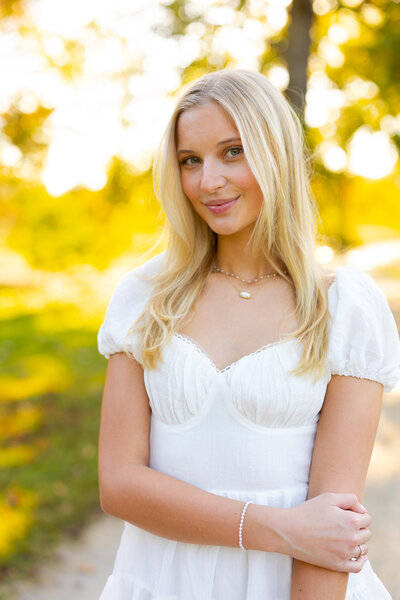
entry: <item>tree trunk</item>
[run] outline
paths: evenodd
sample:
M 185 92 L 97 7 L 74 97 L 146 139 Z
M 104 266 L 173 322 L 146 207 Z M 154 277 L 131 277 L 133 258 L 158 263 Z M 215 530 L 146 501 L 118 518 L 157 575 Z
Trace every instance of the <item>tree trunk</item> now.
M 311 40 L 310 35 L 310 31 L 313 15 L 311 0 L 293 0 L 291 11 L 291 21 L 289 27 L 286 50 L 283 52 L 283 56 L 286 60 L 289 72 L 290 80 L 289 86 L 285 93 L 288 100 L 297 110 L 299 117 L 303 115 L 307 82 L 307 65 Z

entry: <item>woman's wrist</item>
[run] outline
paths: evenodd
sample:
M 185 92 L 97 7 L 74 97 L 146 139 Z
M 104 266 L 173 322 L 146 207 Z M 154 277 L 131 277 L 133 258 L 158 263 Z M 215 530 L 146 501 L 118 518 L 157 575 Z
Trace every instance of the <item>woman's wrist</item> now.
M 254 504 L 249 504 L 246 513 L 242 528 L 242 538 L 244 547 L 249 550 L 258 550 L 266 552 L 276 552 L 284 554 L 290 554 L 290 550 L 289 545 L 282 534 L 284 522 L 285 521 L 287 509 Z

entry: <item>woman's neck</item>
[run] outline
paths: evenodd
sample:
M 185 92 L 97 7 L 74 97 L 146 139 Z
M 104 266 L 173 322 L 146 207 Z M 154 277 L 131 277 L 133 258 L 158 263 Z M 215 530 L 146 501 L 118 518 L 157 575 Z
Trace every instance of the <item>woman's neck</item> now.
M 247 279 L 253 279 L 259 276 L 273 271 L 274 269 L 268 260 L 263 256 L 255 257 L 251 256 L 248 246 L 246 246 L 248 239 L 241 239 L 236 235 L 234 240 L 231 236 L 219 236 L 215 262 L 217 267 L 229 272 Z

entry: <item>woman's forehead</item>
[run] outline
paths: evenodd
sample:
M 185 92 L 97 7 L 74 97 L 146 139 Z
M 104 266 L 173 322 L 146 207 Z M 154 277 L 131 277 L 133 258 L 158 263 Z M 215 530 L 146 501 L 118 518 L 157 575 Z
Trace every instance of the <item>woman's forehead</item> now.
M 176 134 L 177 145 L 185 144 L 186 140 L 199 140 L 210 136 L 214 137 L 223 136 L 239 136 L 238 131 L 233 120 L 223 108 L 215 102 L 208 102 L 198 106 L 189 108 L 180 114 L 177 121 Z

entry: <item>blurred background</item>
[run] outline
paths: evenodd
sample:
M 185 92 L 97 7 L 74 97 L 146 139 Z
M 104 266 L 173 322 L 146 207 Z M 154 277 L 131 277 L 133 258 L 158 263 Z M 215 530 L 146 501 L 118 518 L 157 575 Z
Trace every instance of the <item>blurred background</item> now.
M 151 167 L 153 154 L 182 85 L 204 73 L 230 66 L 260 70 L 292 101 L 303 121 L 314 171 L 313 188 L 321 214 L 319 258 L 323 264 L 355 264 L 371 274 L 386 294 L 396 319 L 400 319 L 400 2 L 393 0 L 115 0 L 2 0 L 0 7 L 0 475 L 0 597 L 11 598 L 10 583 L 35 577 L 41 565 L 56 555 L 59 542 L 78 537 L 99 516 L 97 478 L 97 445 L 100 407 L 106 362 L 96 351 L 96 335 L 114 287 L 122 275 L 165 247 L 165 240 L 152 250 L 162 231 L 163 217 L 152 190 Z M 400 391 L 399 387 L 386 397 L 368 482 L 366 502 L 375 518 L 377 536 L 371 551 L 374 566 L 396 599 L 400 597 L 398 530 L 400 523 Z M 87 563 L 80 574 L 96 574 L 99 565 Z

